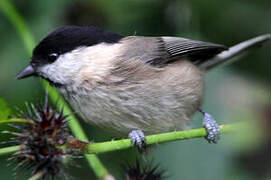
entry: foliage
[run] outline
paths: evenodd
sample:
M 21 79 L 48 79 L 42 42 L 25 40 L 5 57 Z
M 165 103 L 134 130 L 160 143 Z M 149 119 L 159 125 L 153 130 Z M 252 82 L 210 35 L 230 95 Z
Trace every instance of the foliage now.
M 7 104 L 4 100 L 0 98 L 0 121 L 3 120 L 7 120 L 11 113 L 11 111 Z

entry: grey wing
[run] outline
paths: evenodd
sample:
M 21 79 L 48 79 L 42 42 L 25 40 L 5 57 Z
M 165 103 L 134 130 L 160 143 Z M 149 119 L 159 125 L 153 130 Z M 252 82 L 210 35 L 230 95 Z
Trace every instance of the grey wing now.
M 195 64 L 195 65 L 199 65 L 217 54 L 227 49 L 225 46 L 212 43 L 192 40 L 183 38 L 175 37 L 150 37 L 134 36 L 130 36 L 125 38 L 126 49 L 125 53 L 126 59 L 131 59 L 128 57 L 137 57 L 141 60 L 148 64 L 150 64 L 157 67 L 161 67 L 173 62 L 183 59 L 183 57 L 187 58 Z
M 192 40 L 183 38 L 173 37 L 161 37 L 162 41 L 163 41 L 164 47 L 167 52 L 169 56 L 167 64 L 168 63 L 174 62 L 182 57 L 186 57 L 195 64 L 199 65 L 205 61 L 216 55 L 221 52 L 227 50 L 228 48 L 222 45 L 206 42 Z

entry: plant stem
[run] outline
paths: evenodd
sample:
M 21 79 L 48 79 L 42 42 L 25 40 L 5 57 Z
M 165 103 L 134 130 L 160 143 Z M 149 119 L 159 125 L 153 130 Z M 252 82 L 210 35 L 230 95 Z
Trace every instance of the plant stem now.
M 0 148 L 0 156 L 2 156 L 6 155 L 11 154 L 20 150 L 20 146 L 10 146 L 12 147 Z
M 174 141 L 181 140 L 183 140 L 195 138 L 201 138 L 206 136 L 206 132 L 205 128 L 197 128 L 199 129 L 194 129 L 182 131 L 178 131 L 165 133 L 158 134 L 146 136 L 146 144 L 148 145 L 157 144 Z M 90 154 L 96 154 L 103 153 L 120 150 L 129 148 L 133 147 L 133 146 L 130 139 L 123 139 L 121 140 L 112 141 L 97 143 L 86 143 L 86 145 L 82 148 L 81 146 L 80 148 L 81 153 Z M 226 124 L 228 125 L 223 125 L 219 126 L 221 131 L 221 134 L 225 134 L 227 133 L 234 132 L 240 129 L 241 124 Z M 17 148 L 14 148 L 14 151 L 9 151 L 9 153 L 15 152 Z M 0 152 L 4 151 L 0 149 Z M 67 146 L 71 148 L 73 147 L 69 146 Z
M 205 137 L 207 133 L 206 132 L 205 128 L 200 128 L 198 129 L 194 129 L 182 131 L 178 131 L 165 133 L 146 136 L 146 143 L 147 145 L 156 144 L 174 141 L 179 140 L 184 140 L 188 139 Z M 133 146 L 130 139 L 125 139 L 121 140 L 113 141 L 98 143 L 90 143 L 87 148 L 84 149 L 89 153 L 93 153 L 95 154 L 109 152 L 117 150 L 120 150 L 129 148 Z M 230 124 L 226 125 L 222 125 L 220 126 L 221 134 L 232 132 L 238 129 L 239 125 L 235 124 Z
M 1 124 L 12 123 L 28 123 L 35 124 L 35 122 L 31 120 L 24 119 L 18 118 L 11 118 L 13 119 L 1 120 L 0 121 L 0 126 Z
M 44 172 L 39 172 L 33 175 L 33 176 L 28 179 L 29 180 L 37 180 L 41 178 L 44 174 Z
M 43 83 L 46 89 L 48 89 L 51 93 L 49 94 L 52 101 L 57 102 L 58 109 L 62 109 L 64 105 L 65 106 L 64 110 L 64 114 L 68 114 L 68 120 L 69 126 L 73 133 L 76 138 L 83 141 L 87 142 L 89 141 L 83 130 L 83 129 L 72 112 L 72 111 L 68 106 L 60 95 L 50 86 L 48 82 L 44 81 L 43 82 Z M 85 154 L 86 159 L 87 159 L 89 164 L 93 169 L 98 177 L 100 178 L 105 177 L 108 173 L 107 171 L 101 162 L 96 155 L 92 154 Z
M 8 18 L 12 23 L 22 39 L 25 46 L 29 55 L 31 55 L 33 47 L 34 47 L 34 39 L 27 27 L 26 24 L 23 19 L 12 4 L 7 0 L 0 0 L 0 7 L 2 11 Z M 88 140 L 84 132 L 76 118 L 72 115 L 72 111 L 70 109 L 65 103 L 65 102 L 59 95 L 55 88 L 51 87 L 44 81 L 45 88 L 46 86 L 49 90 L 49 96 L 55 100 L 57 99 L 59 104 L 65 104 L 65 109 L 64 107 L 66 113 L 70 114 L 69 119 L 69 125 L 72 131 L 77 138 L 84 141 L 88 141 Z M 86 155 L 86 159 L 87 159 L 89 164 L 92 168 L 97 177 L 101 179 L 107 175 L 108 173 L 106 169 L 96 155 Z
M 23 19 L 12 4 L 7 0 L 0 0 L 0 8 L 4 15 L 8 16 L 7 17 L 15 27 L 15 28 L 19 34 L 22 39 L 26 49 L 28 53 L 31 53 L 34 46 L 34 39 L 27 27 L 26 24 Z

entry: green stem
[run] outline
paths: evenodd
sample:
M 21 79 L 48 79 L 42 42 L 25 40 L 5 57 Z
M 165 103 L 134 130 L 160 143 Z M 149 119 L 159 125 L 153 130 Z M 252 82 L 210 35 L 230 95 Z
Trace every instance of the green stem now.
M 174 141 L 181 140 L 183 140 L 195 138 L 201 138 L 206 136 L 206 131 L 203 127 L 198 129 L 194 129 L 182 131 L 178 131 L 165 133 L 146 136 L 146 143 L 147 145 L 156 144 Z M 129 148 L 133 146 L 130 139 L 125 139 L 121 140 L 113 141 L 98 143 L 90 143 L 86 149 L 87 153 L 93 153 L 95 154 L 109 152 L 117 150 L 120 150 Z M 220 126 L 221 134 L 232 132 L 241 127 L 238 125 L 233 124 L 229 124 L 227 125 L 222 125 Z
M 15 28 L 19 34 L 22 39 L 24 44 L 26 48 L 28 53 L 31 53 L 34 46 L 34 39 L 27 27 L 26 24 L 23 19 L 12 4 L 7 0 L 0 0 L 0 9 L 2 10 L 3 14 L 7 16 L 7 17 L 15 27 Z
M 81 126 L 74 115 L 72 111 L 68 106 L 63 99 L 58 93 L 58 92 L 54 90 L 52 86 L 50 86 L 48 82 L 44 81 L 43 82 L 43 83 L 46 89 L 48 89 L 51 93 L 49 94 L 52 101 L 57 102 L 58 109 L 62 109 L 64 105 L 65 106 L 64 110 L 64 114 L 68 114 L 69 115 L 68 120 L 69 126 L 73 133 L 76 138 L 83 141 L 87 142 L 89 141 Z M 98 177 L 102 179 L 104 177 L 109 173 L 107 171 L 101 162 L 96 155 L 92 154 L 85 154 L 85 156 L 88 161 L 88 162 L 95 172 L 97 176 Z
M 7 0 L 0 0 L 0 7 L 2 11 L 8 18 L 12 23 L 22 39 L 24 43 L 28 53 L 31 54 L 35 43 L 34 44 L 34 39 L 27 27 L 23 19 L 12 4 Z M 88 141 L 88 140 L 84 132 L 76 118 L 72 115 L 72 111 L 70 109 L 66 104 L 65 106 L 65 112 L 66 112 L 71 115 L 70 116 L 69 121 L 69 125 L 72 131 L 77 138 L 84 141 Z M 97 177 L 103 179 L 101 178 L 105 177 L 108 173 L 106 169 L 96 155 L 86 155 L 86 159 L 87 159 L 90 166 L 91 166 L 95 173 Z M 44 83 L 46 88 L 50 89 L 49 93 L 50 97 L 54 99 L 55 100 L 57 99 L 59 104 L 65 104 L 65 101 L 61 98 L 56 90 L 48 85 L 48 83 Z
M 162 143 L 180 140 L 183 140 L 195 138 L 201 138 L 206 136 L 206 130 L 203 128 L 197 128 L 199 129 L 194 129 L 182 131 L 171 132 L 152 135 L 146 136 L 146 144 L 149 145 Z M 120 140 L 112 141 L 97 143 L 92 143 L 86 144 L 84 148 L 80 147 L 81 153 L 90 154 L 96 154 L 103 153 L 120 150 L 129 148 L 133 147 L 133 146 L 130 139 L 124 139 Z M 220 128 L 221 134 L 227 134 L 225 133 L 235 132 L 240 129 L 243 125 L 237 124 L 226 124 L 228 125 L 223 125 L 219 126 Z M 16 151 L 16 149 L 14 149 L 14 151 L 10 151 L 9 153 Z M 1 150 L 0 148 L 0 152 L 4 152 Z M 73 147 L 68 146 L 71 148 Z
M 20 146 L 12 146 L 10 147 L 0 148 L 0 156 L 2 156 L 6 155 L 11 154 L 20 150 Z
M 41 178 L 44 174 L 44 172 L 39 172 L 33 175 L 33 176 L 28 179 L 29 180 L 37 180 Z
M 0 126 L 1 124 L 12 123 L 30 123 L 35 124 L 35 122 L 31 120 L 24 119 L 18 118 L 11 118 L 13 119 L 1 120 L 0 121 Z

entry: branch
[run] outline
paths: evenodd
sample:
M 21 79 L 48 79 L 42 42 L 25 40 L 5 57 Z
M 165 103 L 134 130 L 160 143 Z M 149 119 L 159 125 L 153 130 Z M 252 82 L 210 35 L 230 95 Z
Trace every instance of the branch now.
M 199 138 L 205 137 L 207 134 L 205 128 L 200 128 L 198 129 L 194 129 L 182 131 L 178 131 L 159 134 L 151 135 L 146 137 L 146 144 L 149 145 L 162 143 L 180 140 L 184 140 L 188 139 Z M 108 152 L 125 149 L 129 148 L 133 146 L 130 139 L 124 139 L 122 140 L 113 141 L 98 143 L 89 143 L 85 149 L 85 153 L 92 153 L 96 154 Z M 235 124 L 230 124 L 226 125 L 222 125 L 220 126 L 221 134 L 232 132 L 239 128 L 239 125 Z
M 103 153 L 120 150 L 127 149 L 133 147 L 133 146 L 130 139 L 122 139 L 124 140 L 119 140 L 97 143 L 83 143 L 82 142 L 80 146 L 76 146 L 72 145 L 75 143 L 70 143 L 66 144 L 65 148 L 68 148 L 77 150 L 85 154 L 98 154 Z M 196 138 L 200 138 L 205 137 L 207 133 L 206 132 L 205 128 L 200 128 L 198 129 L 194 129 L 182 131 L 178 131 L 158 134 L 146 136 L 146 144 L 149 145 L 162 143 L 180 140 L 184 140 Z M 219 126 L 221 131 L 221 134 L 224 134 L 237 131 L 240 127 L 242 125 L 238 124 L 226 124 L 228 125 L 223 125 Z M 0 149 L 0 156 L 4 155 L 18 151 L 19 146 L 12 146 L 14 147 L 4 148 Z

